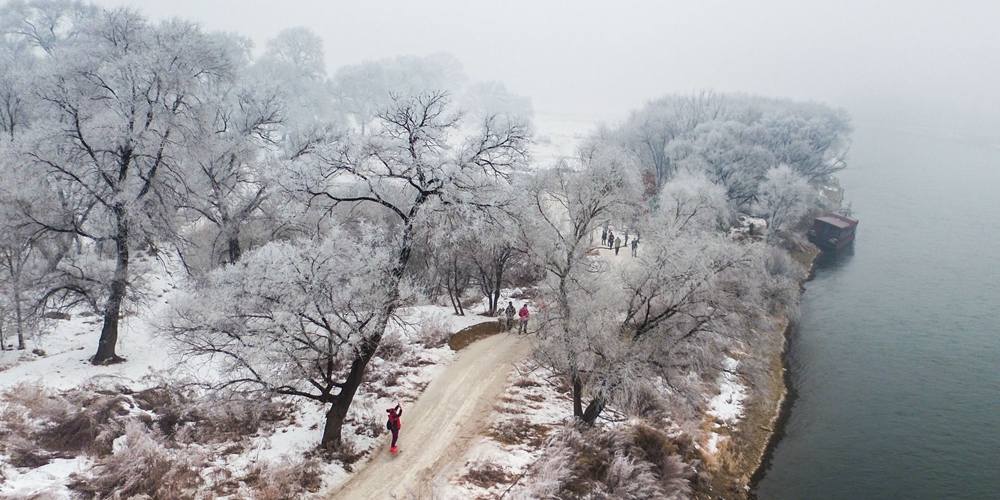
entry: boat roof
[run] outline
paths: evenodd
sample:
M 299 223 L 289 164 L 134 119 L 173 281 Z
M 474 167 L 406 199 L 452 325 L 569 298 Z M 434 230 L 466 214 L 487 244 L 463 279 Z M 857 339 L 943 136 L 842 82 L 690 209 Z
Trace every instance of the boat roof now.
M 856 226 L 858 224 L 858 220 L 835 213 L 829 212 L 815 219 L 817 220 L 836 227 L 840 229 L 845 229 Z

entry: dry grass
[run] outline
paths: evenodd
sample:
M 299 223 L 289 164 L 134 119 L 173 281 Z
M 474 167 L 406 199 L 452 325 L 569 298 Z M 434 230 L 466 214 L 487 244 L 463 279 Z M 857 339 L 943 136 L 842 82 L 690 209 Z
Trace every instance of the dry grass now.
M 748 492 L 745 487 L 751 484 L 752 479 L 764 460 L 770 440 L 774 437 L 774 422 L 778 416 L 779 402 L 785 395 L 781 353 L 775 353 L 767 370 L 768 378 L 762 382 L 768 386 L 765 390 L 758 390 L 757 394 L 769 394 L 774 399 L 750 398 L 745 403 L 745 417 L 737 423 L 735 429 L 729 430 L 730 440 L 724 441 L 720 444 L 718 453 L 710 460 L 706 457 L 706 469 L 700 475 L 700 481 L 695 484 L 695 499 L 713 499 L 720 495 L 738 500 L 749 498 Z
M 509 445 L 514 445 L 526 443 L 531 447 L 535 448 L 541 445 L 550 431 L 549 427 L 539 424 L 535 424 L 523 417 L 515 417 L 497 422 L 490 430 L 490 436 L 495 440 L 501 443 Z
M 463 479 L 481 488 L 489 488 L 510 482 L 511 478 L 511 474 L 501 465 L 492 459 L 488 458 L 481 458 L 469 464 L 469 468 Z
M 205 468 L 206 456 L 185 448 L 183 452 L 167 448 L 160 440 L 155 431 L 151 431 L 141 424 L 133 421 L 126 425 L 124 448 L 113 454 L 99 459 L 87 475 L 74 474 L 68 487 L 82 494 L 98 498 L 145 498 L 157 500 L 196 498 L 196 493 L 204 481 L 198 472 Z
M 244 479 L 245 483 L 252 488 L 250 499 L 255 500 L 292 500 L 300 498 L 307 492 L 317 492 L 322 485 L 322 472 L 319 459 L 311 458 L 298 463 L 285 461 L 277 464 L 267 464 L 252 468 Z

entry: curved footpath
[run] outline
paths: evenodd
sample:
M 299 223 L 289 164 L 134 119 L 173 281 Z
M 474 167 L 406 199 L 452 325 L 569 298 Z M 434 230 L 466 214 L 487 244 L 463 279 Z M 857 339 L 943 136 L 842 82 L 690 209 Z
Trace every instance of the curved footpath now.
M 436 476 L 454 466 L 453 461 L 460 460 L 471 439 L 484 430 L 484 421 L 492 411 L 514 365 L 529 353 L 529 343 L 513 334 L 500 333 L 474 343 L 459 352 L 455 360 L 431 382 L 415 404 L 403 408 L 402 426 L 398 443 L 399 453 L 393 456 L 389 451 L 390 438 L 384 433 L 384 443 L 377 448 L 364 468 L 332 495 L 332 499 L 370 499 L 375 500 L 429 496 Z

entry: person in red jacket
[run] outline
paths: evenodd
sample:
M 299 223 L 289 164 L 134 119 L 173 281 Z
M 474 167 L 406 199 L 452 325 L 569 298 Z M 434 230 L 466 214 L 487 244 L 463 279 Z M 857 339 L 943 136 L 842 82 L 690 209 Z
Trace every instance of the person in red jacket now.
M 527 333 L 527 324 L 529 320 L 529 314 L 528 305 L 529 304 L 525 303 L 519 312 L 520 325 L 518 333 Z
M 396 444 L 398 437 L 398 433 L 401 426 L 400 418 L 402 413 L 401 407 L 398 403 L 394 408 L 387 409 L 388 417 L 387 428 L 392 432 L 391 452 L 394 453 L 398 452 Z

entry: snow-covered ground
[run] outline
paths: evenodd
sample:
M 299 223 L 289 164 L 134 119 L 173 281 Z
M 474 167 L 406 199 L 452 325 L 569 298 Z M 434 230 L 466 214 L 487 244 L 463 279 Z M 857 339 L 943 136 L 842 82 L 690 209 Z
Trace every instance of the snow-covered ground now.
M 103 318 L 76 310 L 69 319 L 48 320 L 44 334 L 31 341 L 27 351 L 0 351 L 0 391 L 18 390 L 19 384 L 33 384 L 58 392 L 83 386 L 106 387 L 124 395 L 156 387 L 185 373 L 190 367 L 180 366 L 168 340 L 157 335 L 156 326 L 181 291 L 183 275 L 175 266 L 144 255 L 137 258 L 147 270 L 145 287 L 150 301 L 122 319 L 117 353 L 128 361 L 110 366 L 94 366 L 88 361 L 96 349 Z M 542 441 L 571 415 L 571 400 L 541 371 L 521 364 L 508 377 L 503 394 L 485 417 L 482 429 L 460 450 L 452 468 L 440 472 L 435 493 L 441 498 L 475 498 L 495 496 L 525 475 L 542 452 Z M 322 465 L 323 491 L 332 491 L 352 478 L 351 471 L 371 460 L 385 437 L 362 431 L 365 422 L 384 422 L 384 409 L 399 401 L 408 405 L 455 359 L 455 353 L 446 347 L 410 349 L 408 361 L 374 359 L 368 372 L 395 371 L 398 375 L 392 387 L 363 386 L 357 396 L 343 434 L 348 448 L 365 457 L 353 467 L 335 462 Z M 242 472 L 299 460 L 316 447 L 321 436 L 325 407 L 302 399 L 288 402 L 292 409 L 287 419 L 263 431 L 225 453 L 223 444 L 215 447 L 204 475 L 219 469 Z M 33 468 L 11 466 L 9 457 L 0 454 L 0 498 L 71 498 L 67 485 L 72 474 L 84 474 L 96 463 L 89 457 L 52 458 L 47 464 Z M 531 151 L 536 165 L 543 167 L 573 155 L 581 139 L 593 129 L 592 121 L 542 114 L 536 118 L 536 143 Z M 400 311 L 401 324 L 388 337 L 397 337 L 404 344 L 414 344 L 421 328 L 433 327 L 453 333 L 473 324 L 494 320 L 480 315 L 484 305 L 475 306 L 462 317 L 455 316 L 451 308 L 424 304 Z M 717 427 L 734 425 L 742 416 L 742 403 L 748 394 L 736 375 L 737 360 L 730 358 L 719 380 L 720 393 L 707 402 L 707 417 Z M 716 453 L 722 434 L 710 432 L 703 444 L 706 452 Z M 500 303 L 520 296 L 522 290 L 507 290 Z M 115 441 L 116 452 L 128 445 L 126 438 Z M 0 401 L 0 415 L 8 403 Z
M 141 260 L 148 269 L 145 286 L 152 302 L 122 319 L 117 353 L 128 361 L 108 366 L 94 366 L 88 361 L 96 349 L 102 323 L 100 316 L 75 310 L 68 319 L 48 320 L 43 333 L 30 341 L 26 351 L 0 351 L 0 391 L 17 391 L 26 384 L 54 391 L 65 391 L 80 387 L 103 388 L 117 393 L 130 394 L 161 385 L 186 372 L 188 367 L 180 366 L 168 340 L 156 334 L 156 325 L 163 317 L 174 297 L 181 292 L 178 285 L 183 272 L 144 255 Z M 382 440 L 362 432 L 355 432 L 359 422 L 384 419 L 383 409 L 398 402 L 411 403 L 453 358 L 455 353 L 445 345 L 437 348 L 411 348 L 406 355 L 420 358 L 394 364 L 379 358 L 373 360 L 369 371 L 391 370 L 398 375 L 393 386 L 379 391 L 360 390 L 343 435 L 357 453 L 367 453 Z M 310 400 L 289 401 L 293 408 L 288 420 L 251 438 L 234 449 L 239 453 L 219 453 L 208 467 L 244 471 L 252 467 L 294 461 L 315 448 L 321 436 L 326 408 Z M 82 474 L 94 464 L 94 460 L 83 455 L 73 458 L 55 458 L 38 468 L 14 467 L 7 456 L 0 455 L 0 498 L 30 498 L 39 495 L 50 499 L 71 498 L 67 486 L 71 474 Z M 399 311 L 400 322 L 389 335 L 397 336 L 403 344 L 412 344 L 419 340 L 421 329 L 434 328 L 453 333 L 473 324 L 494 320 L 480 315 L 479 308 L 462 317 L 455 316 L 450 308 L 425 304 Z M 326 466 L 323 471 L 325 486 L 334 486 L 345 481 L 350 475 L 341 466 Z M 115 443 L 115 452 L 127 445 L 123 435 Z M 0 405 L 0 414 L 9 409 L 11 402 L 4 400 Z M 126 404 L 131 411 L 142 412 L 136 405 Z

